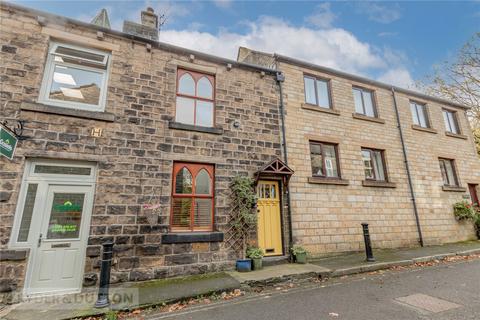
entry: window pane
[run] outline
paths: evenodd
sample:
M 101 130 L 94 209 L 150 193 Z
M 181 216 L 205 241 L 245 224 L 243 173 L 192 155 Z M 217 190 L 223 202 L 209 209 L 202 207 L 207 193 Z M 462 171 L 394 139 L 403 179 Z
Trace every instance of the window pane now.
M 361 91 L 357 89 L 353 89 L 354 100 L 355 104 L 355 112 L 360 114 L 364 114 L 363 108 L 362 95 Z
M 203 77 L 198 81 L 197 86 L 197 96 L 200 97 L 204 98 L 213 99 L 213 89 L 212 85 L 210 81 L 207 77 Z
M 336 156 L 335 146 L 331 145 L 323 145 L 323 149 L 325 158 L 325 168 L 327 177 L 338 177 L 338 172 Z
M 209 127 L 213 127 L 213 118 L 214 110 L 213 103 L 199 100 L 196 101 L 197 104 L 196 115 L 196 122 L 195 124 L 199 126 Z
M 453 165 L 451 160 L 448 160 L 444 161 L 445 165 L 446 173 L 448 180 L 448 184 L 451 185 L 457 185 L 457 183 L 454 171 Z
M 365 110 L 365 115 L 372 117 L 375 117 L 375 113 L 374 109 L 372 93 L 368 91 L 362 91 L 363 98 Z
M 195 199 L 194 220 L 194 226 L 197 227 L 210 227 L 212 223 L 212 199 L 197 199 L 199 198 Z
M 100 94 L 103 78 L 103 73 L 102 73 L 59 65 L 55 65 L 51 88 L 50 89 L 49 98 L 55 100 L 78 102 L 87 104 L 98 105 L 100 98 Z
M 444 185 L 449 185 L 448 177 L 447 174 L 445 164 L 445 160 L 439 160 L 440 167 L 443 180 L 444 181 Z
M 314 176 L 323 176 L 323 158 L 321 154 L 321 148 L 320 144 L 316 144 L 312 143 L 310 145 L 311 158 L 312 174 Z
M 190 172 L 187 168 L 184 167 L 177 173 L 176 178 L 175 193 L 178 194 L 192 194 L 192 176 Z
M 195 82 L 193 78 L 189 73 L 185 73 L 180 77 L 178 87 L 179 85 L 178 92 L 179 93 L 194 96 L 195 94 Z
M 319 155 L 311 154 L 311 160 L 312 172 L 313 176 L 323 176 L 323 159 L 321 155 Z
M 176 121 L 181 123 L 194 125 L 194 105 L 195 101 L 192 99 L 181 97 L 177 97 L 176 104 Z
M 322 107 L 329 108 L 330 108 L 330 102 L 328 86 L 328 82 L 326 81 L 317 80 L 317 93 L 319 102 L 318 105 Z
M 63 166 L 43 165 L 35 165 L 34 173 L 51 174 L 55 174 L 76 175 L 84 175 L 89 176 L 91 173 L 91 168 L 85 167 L 73 167 Z
M 416 104 L 412 103 L 410 103 L 410 107 L 413 121 L 415 125 L 420 125 L 420 120 L 419 122 L 417 111 Z
M 81 193 L 54 193 L 53 202 L 48 226 L 47 239 L 65 239 L 78 238 L 80 230 L 83 209 L 85 194 Z
M 316 100 L 315 91 L 315 83 L 314 79 L 306 77 L 304 77 L 305 97 L 305 102 L 311 104 L 317 104 Z
M 448 112 L 444 110 L 443 112 L 443 116 L 446 129 L 446 131 L 451 132 L 452 132 L 452 129 L 450 125 L 450 121 L 449 119 Z
M 173 198 L 172 225 L 173 227 L 188 228 L 190 227 L 190 222 L 192 203 L 192 198 Z
M 428 127 L 426 113 L 425 106 L 423 105 L 417 105 L 417 110 L 419 118 L 420 124 L 422 127 L 426 128 Z
M 362 157 L 364 165 L 365 175 L 366 178 L 369 179 L 373 179 L 375 178 L 372 163 L 371 155 L 369 150 L 362 150 Z
M 376 180 L 383 181 L 385 181 L 385 172 L 383 164 L 382 153 L 381 151 L 373 151 L 374 161 L 374 167 Z
M 447 112 L 451 130 L 452 133 L 458 133 L 458 130 L 455 115 L 453 112 Z
M 211 194 L 211 180 L 210 176 L 207 171 L 208 170 L 202 169 L 201 169 L 197 175 L 196 177 L 195 186 L 195 193 L 198 194 Z
M 103 55 L 93 53 L 75 49 L 61 46 L 58 46 L 55 51 L 55 53 L 63 55 L 67 55 L 73 57 L 82 59 L 91 60 L 95 62 L 98 62 L 103 63 L 105 56 Z
M 19 232 L 17 240 L 19 242 L 25 242 L 27 241 L 33 213 L 34 205 L 36 197 L 37 190 L 38 184 L 29 184 L 27 190 L 21 221 Z

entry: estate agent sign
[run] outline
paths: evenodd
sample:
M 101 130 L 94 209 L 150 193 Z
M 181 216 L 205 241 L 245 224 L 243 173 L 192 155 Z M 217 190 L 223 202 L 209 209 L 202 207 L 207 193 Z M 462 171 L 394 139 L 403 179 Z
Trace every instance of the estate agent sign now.
M 12 160 L 15 150 L 17 143 L 17 139 L 14 134 L 2 126 L 0 126 L 0 154 Z

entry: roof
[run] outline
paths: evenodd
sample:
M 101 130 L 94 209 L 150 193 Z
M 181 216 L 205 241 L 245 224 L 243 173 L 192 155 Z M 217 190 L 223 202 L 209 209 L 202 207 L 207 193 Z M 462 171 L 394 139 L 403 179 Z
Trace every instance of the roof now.
M 301 60 L 285 56 L 278 54 L 274 54 L 277 61 L 281 61 L 292 64 L 304 67 L 337 76 L 345 78 L 362 83 L 371 85 L 389 90 L 393 89 L 396 92 L 402 93 L 410 96 L 432 101 L 464 109 L 470 109 L 470 107 L 465 105 L 460 104 L 449 100 L 438 97 L 432 96 L 415 91 L 403 88 L 382 82 L 352 74 L 340 71 L 334 69 L 311 63 Z
M 0 7 L 9 8 L 13 10 L 21 11 L 34 17 L 37 16 L 43 16 L 53 23 L 57 22 L 61 24 L 70 23 L 82 27 L 91 29 L 97 31 L 101 31 L 105 34 L 131 40 L 151 44 L 153 48 L 157 48 L 166 51 L 173 52 L 179 54 L 188 55 L 192 54 L 199 59 L 216 63 L 229 64 L 236 67 L 258 71 L 262 71 L 268 74 L 276 74 L 277 70 L 264 67 L 247 63 L 240 62 L 233 60 L 193 50 L 145 38 L 115 30 L 94 24 L 85 22 L 35 9 L 15 4 L 2 1 Z

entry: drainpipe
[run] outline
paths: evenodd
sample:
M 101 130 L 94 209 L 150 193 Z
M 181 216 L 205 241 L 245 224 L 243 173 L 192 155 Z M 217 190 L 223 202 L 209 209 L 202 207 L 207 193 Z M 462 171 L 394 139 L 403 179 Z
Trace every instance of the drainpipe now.
M 283 148 L 284 160 L 285 164 L 288 165 L 287 146 L 286 141 L 285 116 L 284 110 L 285 110 L 283 98 L 283 91 L 282 84 L 285 80 L 285 76 L 282 72 L 278 71 L 276 74 L 276 80 L 279 88 L 280 104 L 279 108 L 281 120 L 282 130 L 282 144 Z M 288 222 L 289 234 L 289 246 L 293 245 L 292 225 L 291 210 L 291 202 L 290 197 L 289 186 L 287 183 L 285 193 L 286 193 L 287 209 L 288 216 L 287 218 Z
M 419 243 L 423 248 L 424 244 L 421 227 L 419 217 L 417 205 L 416 201 L 416 197 L 414 189 L 411 175 L 406 147 L 401 124 L 400 116 L 397 103 L 395 90 L 392 85 L 391 89 L 397 121 L 401 142 L 403 151 L 404 161 L 406 169 L 409 187 L 411 195 L 411 200 L 413 205 L 416 222 L 419 239 Z

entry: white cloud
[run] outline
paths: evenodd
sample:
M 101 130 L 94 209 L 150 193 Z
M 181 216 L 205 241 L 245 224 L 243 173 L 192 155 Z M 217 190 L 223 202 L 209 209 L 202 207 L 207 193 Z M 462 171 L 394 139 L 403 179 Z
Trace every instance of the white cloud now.
M 213 0 L 214 3 L 217 7 L 222 8 L 230 8 L 233 2 L 233 0 Z
M 331 4 L 328 2 L 324 2 L 326 3 L 319 4 L 316 8 L 314 13 L 306 18 L 305 20 L 309 23 L 317 27 L 322 28 L 330 28 L 337 17 L 331 10 Z
M 228 58 L 235 59 L 237 51 L 239 46 L 245 46 L 257 50 L 269 52 L 274 52 L 330 67 L 356 73 L 363 73 L 371 68 L 386 68 L 386 60 L 367 43 L 359 41 L 352 33 L 340 28 L 324 29 L 315 29 L 293 26 L 281 19 L 270 17 L 262 17 L 256 22 L 249 22 L 246 27 L 247 32 L 242 34 L 221 30 L 216 34 L 187 30 L 163 30 L 160 36 L 160 40 L 166 42 Z
M 405 88 L 410 89 L 415 89 L 415 83 L 410 74 L 408 70 L 403 67 L 397 67 L 399 68 L 390 69 L 380 76 L 379 76 L 377 80 L 383 82 Z
M 400 6 L 397 4 L 385 6 L 386 5 L 381 5 L 377 2 L 365 2 L 357 2 L 357 8 L 359 13 L 366 14 L 369 20 L 381 23 L 386 24 L 393 22 L 401 18 L 401 13 Z

